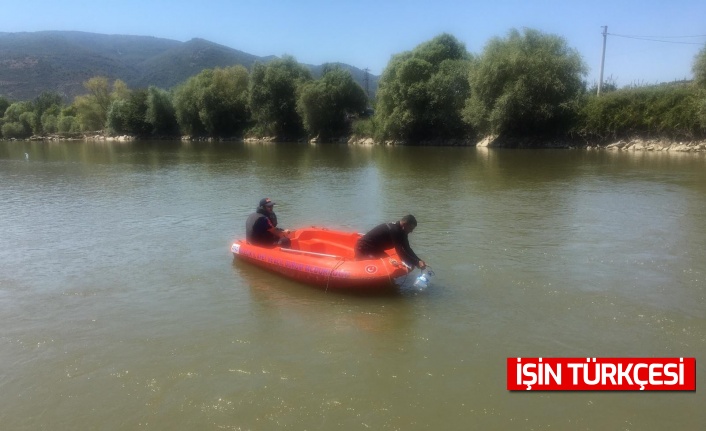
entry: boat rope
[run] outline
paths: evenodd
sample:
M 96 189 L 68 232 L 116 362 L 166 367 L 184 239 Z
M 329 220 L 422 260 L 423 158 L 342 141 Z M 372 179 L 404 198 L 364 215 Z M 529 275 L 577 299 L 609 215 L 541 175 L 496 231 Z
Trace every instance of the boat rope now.
M 395 267 L 402 266 L 408 269 L 400 285 L 404 285 L 409 274 L 413 268 L 408 265 L 403 261 L 402 262 L 398 262 L 397 260 L 390 256 L 389 260 L 390 264 Z M 391 273 L 388 269 L 387 273 L 389 282 L 393 284 L 394 284 L 394 280 L 393 282 L 391 275 Z M 384 258 L 381 258 L 384 267 Z
M 331 270 L 328 275 L 327 280 L 325 292 L 327 292 L 329 287 L 330 280 L 333 273 L 335 271 L 344 263 L 345 263 L 345 259 L 343 259 L 337 263 Z

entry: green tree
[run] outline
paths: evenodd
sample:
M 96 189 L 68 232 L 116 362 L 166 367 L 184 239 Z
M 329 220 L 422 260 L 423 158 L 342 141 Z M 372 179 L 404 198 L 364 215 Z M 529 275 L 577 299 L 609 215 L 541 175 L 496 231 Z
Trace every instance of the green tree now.
M 60 94 L 54 91 L 44 91 L 31 102 L 36 117 L 35 124 L 33 128 L 33 133 L 38 135 L 46 133 L 55 133 L 57 130 L 56 125 L 57 117 L 63 104 L 63 100 Z
M 175 109 L 169 92 L 153 86 L 148 87 L 147 102 L 146 120 L 151 126 L 151 133 L 157 135 L 164 135 L 171 136 L 178 133 L 178 126 Z
M 32 111 L 32 107 L 31 103 L 27 102 L 14 102 L 9 105 L 5 110 L 4 115 L 4 120 L 7 122 L 20 122 L 20 117 L 23 113 Z
M 2 127 L 1 129 L 3 137 L 8 138 L 25 138 L 31 136 L 33 127 L 36 127 L 36 116 L 32 110 L 32 104 L 29 102 L 14 102 L 7 107 L 4 114 Z
M 184 134 L 198 136 L 205 134 L 205 128 L 200 120 L 199 111 L 199 104 L 198 102 L 200 90 L 200 85 L 197 76 L 189 78 L 185 83 L 178 86 L 174 92 L 174 105 L 176 116 L 180 129 Z
M 80 124 L 78 120 L 75 116 L 62 114 L 57 121 L 57 128 L 59 133 L 76 133 L 80 132 L 81 128 Z
M 207 134 L 213 136 L 232 136 L 242 132 L 249 118 L 247 106 L 248 94 L 248 72 L 243 66 L 233 66 L 225 68 L 207 69 L 195 76 L 188 79 L 186 83 L 176 89 L 174 99 L 174 105 L 178 122 L 184 132 L 193 135 Z
M 95 131 L 102 130 L 105 126 L 107 118 L 107 110 L 104 114 L 102 107 L 97 103 L 96 99 L 88 95 L 81 95 L 75 97 L 73 104 L 76 110 L 77 114 L 76 118 L 80 125 L 82 130 L 87 131 Z
M 41 121 L 42 129 L 44 133 L 56 133 L 58 130 L 58 117 L 59 111 L 58 109 L 54 110 L 51 109 L 44 112 L 41 117 Z
M 463 44 L 449 34 L 442 34 L 418 46 L 412 51 L 399 54 L 393 57 L 381 76 L 377 93 L 376 118 L 379 124 L 383 138 L 401 139 L 411 142 L 440 138 L 459 138 L 466 134 L 461 112 L 469 93 L 468 73 L 472 58 Z
M 120 135 L 128 133 L 127 118 L 129 114 L 128 111 L 128 104 L 126 100 L 114 100 L 111 104 L 107 115 L 106 128 L 109 135 Z
M 42 131 L 40 118 L 38 117 L 34 111 L 28 111 L 20 114 L 19 120 L 22 124 L 25 130 L 29 130 L 31 134 L 36 135 L 41 135 Z
M 90 79 L 84 83 L 84 88 L 88 91 L 89 95 L 93 96 L 103 110 L 107 111 L 111 102 L 110 93 L 110 86 L 108 78 L 103 76 L 97 76 Z
M 297 111 L 298 88 L 305 82 L 311 81 L 311 75 L 308 69 L 301 65 L 291 56 L 284 56 L 265 65 L 257 63 L 253 66 L 250 81 L 250 87 L 249 104 L 253 119 L 256 123 L 257 133 L 276 136 L 282 139 L 290 139 L 303 136 L 303 122 Z
M 117 79 L 113 82 L 112 89 L 110 96 L 110 101 L 119 100 L 127 100 L 131 96 L 132 92 L 128 87 L 126 83 L 119 79 Z
M 486 46 L 481 56 L 472 69 L 470 75 L 471 94 L 463 114 L 466 121 L 482 133 L 503 134 L 547 134 L 568 127 L 578 108 L 579 97 L 585 87 L 583 79 L 587 72 L 586 66 L 577 51 L 568 47 L 564 39 L 554 35 L 549 35 L 527 28 L 522 32 L 512 29 L 506 39 L 494 38 Z
M 248 99 L 248 72 L 242 65 L 214 69 L 203 89 L 199 115 L 206 130 L 210 135 L 227 137 L 241 134 L 249 120 Z
M 58 107 L 62 107 L 64 104 L 62 96 L 58 93 L 54 91 L 44 91 L 32 101 L 33 108 L 35 113 L 40 117 L 44 114 L 44 112 L 50 109 Z
M 104 126 L 106 121 L 109 108 L 112 101 L 110 95 L 110 86 L 108 78 L 101 76 L 91 78 L 86 82 L 84 83 L 84 87 L 89 93 L 87 97 L 91 100 L 91 107 L 97 111 L 94 114 L 99 121 L 97 125 L 96 129 L 102 129 Z
M 83 130 L 91 130 L 89 131 L 101 130 L 106 127 L 108 115 L 111 105 L 114 100 L 127 100 L 129 96 L 130 91 L 122 80 L 117 80 L 111 85 L 107 77 L 98 76 L 91 78 L 83 84 L 88 93 L 87 95 L 77 96 L 74 101 L 74 105 L 77 111 L 77 116 Z
M 19 139 L 28 137 L 30 135 L 22 124 L 18 122 L 5 122 L 2 126 L 1 130 L 2 132 L 2 136 L 6 138 L 15 138 Z
M 119 135 L 126 134 L 140 136 L 144 136 L 150 133 L 151 129 L 151 125 L 146 121 L 147 101 L 147 90 L 136 90 L 125 94 L 120 98 L 116 97 L 111 104 L 108 114 L 107 123 L 107 128 L 110 135 Z
M 306 129 L 310 136 L 319 136 L 323 141 L 350 131 L 350 114 L 357 114 L 364 110 L 367 105 L 367 98 L 362 88 L 353 79 L 349 71 L 338 68 L 325 67 L 325 72 L 319 80 L 306 83 L 302 86 L 298 101 L 298 111 L 302 118 Z

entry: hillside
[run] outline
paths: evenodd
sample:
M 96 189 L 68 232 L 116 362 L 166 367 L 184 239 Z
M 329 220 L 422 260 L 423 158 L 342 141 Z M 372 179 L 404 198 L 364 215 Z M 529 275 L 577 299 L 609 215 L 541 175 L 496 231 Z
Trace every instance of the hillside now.
M 184 42 L 145 36 L 113 35 L 64 31 L 45 31 L 29 33 L 0 33 L 0 95 L 12 100 L 30 100 L 46 90 L 58 91 L 68 102 L 77 95 L 85 93 L 82 83 L 94 76 L 100 75 L 125 81 L 130 88 L 144 88 L 151 85 L 168 89 L 207 68 L 222 67 L 239 64 L 249 69 L 256 61 L 265 63 L 276 58 L 275 56 L 260 57 L 202 39 L 194 39 Z M 364 71 L 353 66 L 335 63 L 351 72 L 352 76 L 365 89 Z M 369 75 L 369 86 L 371 97 L 376 92 L 378 78 L 374 75 Z M 322 65 L 307 65 L 317 78 L 320 74 Z

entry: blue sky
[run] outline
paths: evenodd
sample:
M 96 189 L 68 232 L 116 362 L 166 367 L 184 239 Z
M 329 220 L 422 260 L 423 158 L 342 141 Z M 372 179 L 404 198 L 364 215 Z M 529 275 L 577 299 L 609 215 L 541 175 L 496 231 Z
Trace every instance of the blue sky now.
M 394 54 L 409 50 L 443 32 L 450 33 L 466 45 L 469 52 L 479 55 L 491 37 L 505 37 L 509 29 L 526 27 L 561 36 L 580 53 L 590 70 L 587 80 L 591 83 L 598 81 L 602 43 L 601 26 L 608 25 L 608 34 L 604 77 L 613 77 L 619 86 L 670 81 L 692 77 L 691 68 L 694 57 L 706 43 L 706 0 L 688 0 L 594 1 L 446 0 L 354 0 L 350 1 L 300 0 L 186 1 L 84 0 L 4 1 L 0 9 L 0 32 L 16 32 L 50 30 L 73 30 L 111 34 L 146 35 L 183 41 L 199 37 L 259 56 L 290 54 L 303 63 L 344 62 L 380 75 Z M 659 42 L 617 36 L 638 36 L 669 41 Z

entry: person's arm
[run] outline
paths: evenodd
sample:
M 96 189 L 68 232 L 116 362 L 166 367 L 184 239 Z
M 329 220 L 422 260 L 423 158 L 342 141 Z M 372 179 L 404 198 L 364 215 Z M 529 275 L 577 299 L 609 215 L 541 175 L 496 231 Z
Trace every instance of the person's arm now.
M 276 227 L 273 225 L 270 219 L 267 219 L 268 225 L 268 229 L 267 227 L 268 232 L 269 232 L 279 238 L 287 237 L 290 232 L 289 230 L 284 229 Z
M 416 254 L 411 248 L 407 236 L 402 233 L 401 232 L 397 239 L 397 252 L 401 255 L 402 259 L 412 266 L 416 266 L 420 268 L 420 269 L 424 269 L 426 266 L 425 262 L 419 258 Z
M 274 228 L 269 229 L 268 231 L 273 234 L 279 238 L 288 237 L 288 236 L 290 232 L 291 231 L 283 229 L 272 227 Z

